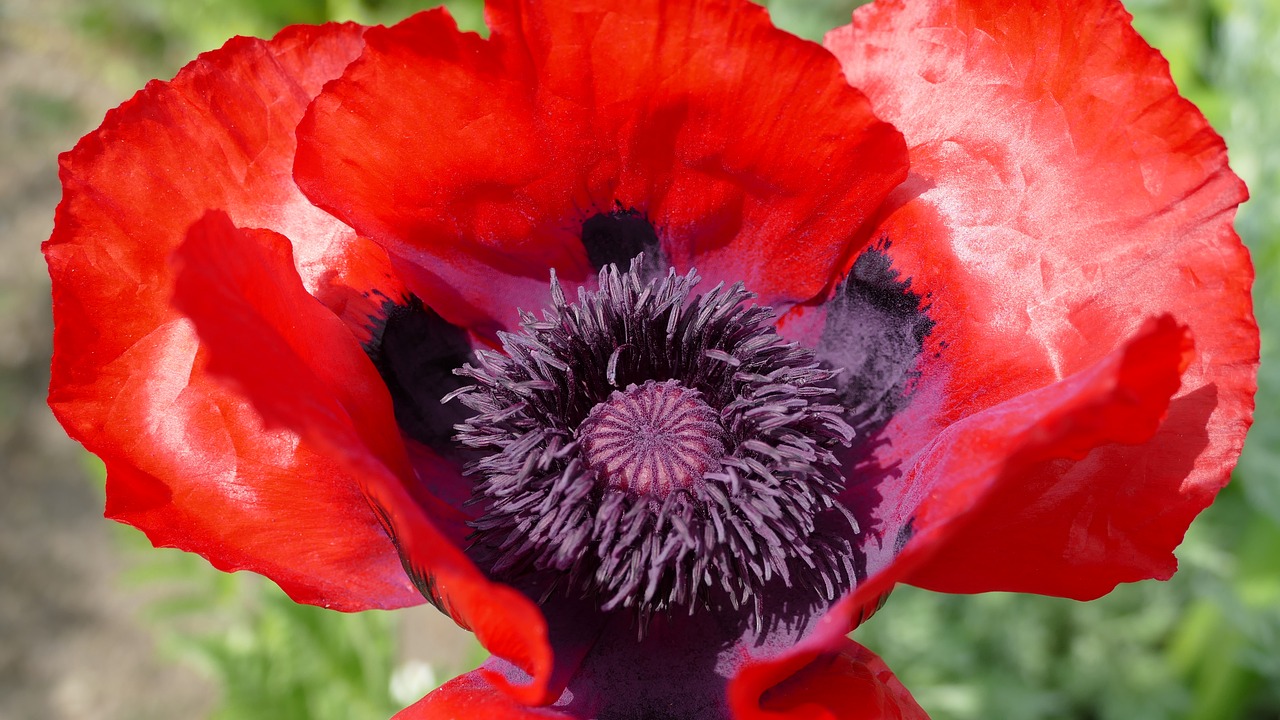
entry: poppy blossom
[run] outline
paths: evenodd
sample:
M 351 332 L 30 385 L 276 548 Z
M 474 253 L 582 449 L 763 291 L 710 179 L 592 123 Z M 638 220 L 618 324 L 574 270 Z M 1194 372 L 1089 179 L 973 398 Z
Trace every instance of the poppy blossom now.
M 877 1 L 816 45 L 774 29 L 763 9 L 737 0 L 488 0 L 489 38 L 459 32 L 445 10 L 426 11 L 392 27 L 292 26 L 269 41 L 238 38 L 122 104 L 61 160 L 64 197 L 45 251 L 53 282 L 55 341 L 50 403 L 65 428 L 107 464 L 107 516 L 140 527 L 155 544 L 199 552 L 219 569 L 261 572 L 298 601 L 349 611 L 431 602 L 473 633 L 494 657 L 403 711 L 401 718 L 924 718 L 924 713 L 881 660 L 846 636 L 902 582 L 944 592 L 1023 591 L 1089 600 L 1124 582 L 1171 576 L 1183 531 L 1227 481 L 1251 419 L 1259 341 L 1250 303 L 1251 264 L 1231 225 L 1246 189 L 1228 168 L 1224 143 L 1174 87 L 1162 58 L 1136 35 L 1122 6 L 1109 0 L 1040 5 L 974 0 Z

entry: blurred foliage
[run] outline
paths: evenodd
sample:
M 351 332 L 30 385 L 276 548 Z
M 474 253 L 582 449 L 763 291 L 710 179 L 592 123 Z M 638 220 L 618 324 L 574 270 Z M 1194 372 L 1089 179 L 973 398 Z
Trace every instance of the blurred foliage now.
M 1270 201 L 1280 189 L 1280 144 L 1274 143 L 1274 119 L 1280 115 L 1280 5 L 1271 0 L 1135 0 L 1129 4 L 1141 33 L 1165 53 L 1178 84 L 1228 139 L 1234 168 L 1247 180 L 1255 199 L 1241 210 L 1237 227 L 1254 253 L 1259 279 L 1254 293 L 1264 336 L 1259 414 L 1235 482 L 1195 524 L 1179 552 L 1182 568 L 1171 582 L 1127 585 L 1091 604 L 1024 595 L 945 596 L 900 587 L 886 608 L 857 632 L 857 639 L 882 654 L 934 718 L 1230 719 L 1280 717 L 1280 419 L 1280 365 L 1275 341 L 1280 324 L 1280 205 Z M 180 588 L 152 607 L 173 648 L 201 663 L 226 689 L 220 718 L 386 718 L 407 700 L 391 698 L 395 636 L 393 620 L 382 612 L 350 616 L 293 604 L 273 586 L 245 574 L 222 575 L 190 555 L 151 552 L 134 577 Z M 234 34 L 267 36 L 286 23 L 349 20 L 390 23 L 422 5 L 408 0 L 86 0 L 72 21 L 107 57 L 104 73 L 123 88 L 139 87 L 148 77 L 169 77 L 198 51 L 214 48 Z M 764 0 L 779 26 L 815 39 L 850 16 L 850 0 Z M 464 28 L 482 30 L 481 5 L 474 0 L 447 3 Z M 60 118 L 68 108 L 36 99 L 30 104 L 43 114 Z
M 164 651 L 196 665 L 222 688 L 222 704 L 211 717 L 215 720 L 349 720 L 359 718 L 389 718 L 404 705 L 392 697 L 392 676 L 397 655 L 395 615 L 379 611 L 348 615 L 293 602 L 271 582 L 250 573 L 227 574 L 214 571 L 200 557 L 171 549 L 153 549 L 141 533 L 123 526 L 119 533 L 134 562 L 124 581 L 153 598 L 147 606 L 146 619 L 159 630 Z
M 269 37 L 289 24 L 355 21 L 364 24 L 391 24 L 423 8 L 444 4 L 464 30 L 483 30 L 482 4 L 476 0 L 448 0 L 442 3 L 407 0 L 85 0 L 72 20 L 86 39 L 98 44 L 106 51 L 104 74 L 123 89 L 137 88 L 153 77 L 170 78 L 198 53 L 217 48 L 236 35 Z
M 1217 96 L 1210 117 L 1226 136 L 1234 168 L 1247 182 L 1253 199 L 1242 207 L 1236 227 L 1252 251 L 1257 273 L 1254 291 L 1255 309 L 1263 331 L 1262 356 L 1255 423 L 1240 463 L 1241 484 L 1254 506 L 1280 524 L 1280 415 L 1273 409 L 1280 408 L 1280 269 L 1280 203 L 1274 202 L 1280 189 L 1280 144 L 1275 142 L 1280 101 L 1280 5 L 1270 0 L 1210 0 L 1213 33 L 1200 57 L 1207 95 Z
M 753 0 L 767 7 L 775 25 L 799 36 L 819 41 L 827 31 L 837 26 L 849 24 L 853 9 L 869 0 Z

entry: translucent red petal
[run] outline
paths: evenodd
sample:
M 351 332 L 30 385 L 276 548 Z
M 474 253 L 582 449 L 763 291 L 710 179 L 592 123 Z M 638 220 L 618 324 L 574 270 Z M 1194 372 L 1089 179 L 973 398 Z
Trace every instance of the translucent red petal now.
M 1249 297 L 1253 269 L 1231 223 L 1244 186 L 1227 166 L 1225 146 L 1198 111 L 1176 92 L 1164 60 L 1135 33 L 1123 8 L 1112 0 L 1042 5 L 971 0 L 962 2 L 879 2 L 856 12 L 853 25 L 832 32 L 825 43 L 840 58 L 849 81 L 869 94 L 876 112 L 904 131 L 911 155 L 912 175 L 890 200 L 877 234 L 890 239 L 893 264 L 927 299 L 934 329 L 914 401 L 888 429 L 880 462 L 909 468 L 905 476 L 954 514 L 979 506 L 981 519 L 953 532 L 942 559 L 906 579 L 942 591 L 1016 590 L 1095 598 L 1120 582 L 1170 575 L 1176 565 L 1172 553 L 1190 521 L 1227 481 L 1251 420 L 1259 340 Z M 999 410 L 1027 393 L 1045 393 L 1142 335 L 1144 325 L 1165 314 L 1188 328 L 1195 347 L 1167 412 L 1143 421 L 1151 433 L 1138 444 L 1107 443 L 1073 457 L 1030 465 L 991 496 L 941 495 L 949 484 L 928 468 L 941 436 L 953 444 L 946 454 L 962 457 L 969 446 L 953 429 L 966 419 Z M 1136 396 L 1135 377 L 1115 380 Z
M 50 404 L 70 433 L 103 459 L 107 467 L 107 515 L 142 528 L 155 543 L 199 552 L 223 570 L 251 569 L 271 577 L 299 601 L 351 610 L 412 604 L 421 600 L 401 571 L 396 553 L 356 486 L 332 460 L 291 433 L 264 429 L 252 406 L 208 377 L 205 355 L 191 325 L 169 306 L 174 284 L 168 258 L 191 224 L 211 208 L 224 209 L 237 223 L 289 233 L 299 268 L 310 290 L 340 302 L 356 269 L 376 266 L 377 256 L 361 250 L 353 231 L 307 203 L 292 182 L 293 130 L 310 100 L 362 50 L 362 27 L 331 25 L 291 28 L 270 41 L 241 38 L 197 59 L 170 82 L 155 82 L 108 115 L 102 126 L 61 158 L 64 198 L 58 209 L 54 233 L 44 248 L 52 279 L 55 328 Z

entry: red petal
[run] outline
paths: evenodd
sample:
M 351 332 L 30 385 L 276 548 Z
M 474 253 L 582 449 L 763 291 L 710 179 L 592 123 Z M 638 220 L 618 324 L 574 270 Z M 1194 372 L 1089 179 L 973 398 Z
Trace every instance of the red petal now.
M 337 317 L 305 290 L 293 263 L 290 240 L 269 230 L 239 231 L 223 212 L 211 212 L 191 227 L 187 240 L 173 255 L 178 269 L 173 304 L 194 323 L 210 356 L 209 371 L 235 379 L 269 424 L 311 429 L 300 434 L 330 438 L 321 445 L 355 466 L 372 459 L 400 478 L 414 475 L 393 417 L 390 397 L 371 361 Z
M 741 670 L 729 687 L 733 717 L 738 720 L 927 720 L 928 716 L 883 661 L 871 651 L 841 635 L 828 643 L 821 653 L 803 653 L 780 661 L 752 664 Z
M 1141 336 L 1094 367 L 1047 388 L 1018 397 L 950 426 L 930 444 L 910 468 L 881 482 L 882 499 L 876 521 L 879 544 L 869 542 L 867 563 L 870 577 L 836 605 L 797 646 L 779 656 L 755 662 L 741 671 L 729 689 L 738 707 L 747 707 L 760 693 L 846 642 L 844 637 L 899 580 L 921 584 L 937 575 L 956 583 L 974 577 L 1001 590 L 1001 582 L 1012 581 L 1039 592 L 1110 589 L 1135 560 L 1136 538 L 1149 516 L 1131 512 L 1131 505 L 1142 506 L 1145 494 L 1169 489 L 1118 483 L 1107 473 L 1060 477 L 1053 472 L 1085 457 L 1076 467 L 1091 467 L 1090 458 L 1119 450 L 1119 443 L 1143 443 L 1155 432 L 1191 353 L 1185 330 L 1166 317 L 1152 323 Z M 1094 532 L 1090 523 L 1111 524 L 1107 533 Z
M 908 474 L 931 490 L 916 512 L 912 542 L 922 554 L 931 542 L 938 547 L 928 562 L 905 577 L 913 584 L 962 592 L 1013 590 L 1091 599 L 1110 591 L 1116 583 L 1172 575 L 1175 565 L 1171 556 L 1194 512 L 1178 496 L 1194 492 L 1182 486 L 1188 467 L 1204 444 L 1204 417 L 1212 408 L 1212 398 L 1183 395 L 1169 404 L 1179 385 L 1179 375 L 1194 355 L 1186 332 L 1166 316 L 1097 369 L 998 406 L 951 426 Z M 1152 443 L 1164 443 L 1167 455 L 1154 457 L 1147 454 Z M 1033 427 L 1025 421 L 1042 412 Z
M 894 264 L 918 292 L 928 292 L 937 355 L 922 364 L 921 400 L 888 430 L 892 456 L 909 464 L 944 427 L 1025 393 L 1038 393 L 1122 347 L 1147 318 L 1168 314 L 1189 328 L 1197 349 L 1160 430 L 1140 447 L 1109 447 L 1053 461 L 1024 462 L 1020 489 L 1011 485 L 988 498 L 969 529 L 950 538 L 945 557 L 910 577 L 911 582 L 946 591 L 1024 590 L 1086 598 L 1106 592 L 1117 582 L 1170 575 L 1176 564 L 1171 554 L 1190 521 L 1227 481 L 1251 420 L 1259 344 L 1249 293 L 1253 268 L 1230 223 L 1245 188 L 1227 166 L 1224 145 L 1195 108 L 1178 96 L 1163 59 L 1134 32 L 1120 3 L 1100 0 L 1046 6 L 978 0 L 950 3 L 882 2 L 858 10 L 853 25 L 830 33 L 826 45 L 839 56 L 851 83 L 867 92 L 877 113 L 904 131 L 911 154 L 912 176 L 892 197 L 877 235 L 891 239 Z M 934 503 L 931 513 L 960 513 L 969 506 L 958 494 Z M 921 477 L 934 471 L 919 466 L 907 475 Z
M 102 126 L 62 157 L 63 198 L 52 237 L 44 248 L 53 282 L 55 335 L 50 404 L 70 433 L 103 459 L 108 469 L 107 515 L 138 526 L 156 543 L 199 552 L 223 570 L 251 569 L 273 578 L 296 600 L 348 610 L 414 604 L 421 598 L 404 576 L 393 548 L 355 485 L 332 463 L 290 433 L 264 429 L 258 416 L 242 399 L 209 380 L 196 334 L 169 305 L 174 279 L 167 259 L 192 223 L 211 207 L 225 208 L 239 223 L 289 232 L 296 239 L 299 268 L 312 288 L 320 292 L 355 238 L 349 229 L 307 203 L 292 183 L 293 130 L 311 98 L 360 52 L 362 27 L 332 26 L 290 28 L 270 42 L 241 38 L 197 59 L 169 83 L 154 83 L 107 116 Z
M 223 213 L 211 213 L 195 225 L 174 257 L 180 268 L 174 302 L 195 323 L 211 354 L 210 369 L 240 386 L 269 424 L 282 424 L 334 458 L 355 478 L 397 544 L 407 570 L 432 594 L 434 600 L 461 624 L 474 630 L 481 642 L 535 678 L 531 684 L 511 689 L 515 696 L 527 703 L 547 702 L 560 694 L 560 688 L 547 687 L 552 669 L 545 622 L 532 602 L 510 588 L 487 581 L 456 545 L 467 532 L 460 515 L 425 493 L 415 492 L 416 480 L 394 421 L 391 399 L 372 363 L 340 319 L 307 292 L 295 270 L 289 240 L 271 231 L 239 231 Z
M 491 671 L 480 669 L 455 678 L 432 692 L 416 703 L 396 714 L 392 720 L 465 720 L 491 718 L 497 720 L 571 720 L 573 716 L 545 708 L 531 708 L 514 701 L 509 695 L 495 687 L 494 682 L 497 678 Z
M 956 591 L 1013 590 L 1089 598 L 1109 592 L 1117 582 L 1134 580 L 1165 562 L 1170 533 L 1182 533 L 1187 523 L 1168 523 L 1182 508 L 1169 508 L 1165 498 L 1176 495 L 1183 474 L 1165 474 L 1157 467 L 1113 464 L 1116 457 L 1148 447 L 1174 420 L 1165 414 L 1193 351 L 1185 330 L 1166 316 L 1150 323 L 1142 334 L 1095 366 L 1048 387 L 1017 397 L 946 427 L 903 471 L 880 482 L 875 529 L 863 545 L 871 578 L 832 612 L 846 632 L 856 624 L 860 610 L 899 581 L 922 585 L 956 583 Z
M 369 31 L 367 53 L 319 97 L 299 129 L 298 181 L 311 198 L 388 248 L 415 291 L 453 323 L 470 327 L 511 325 L 516 307 L 535 308 L 547 304 L 547 270 L 553 266 L 568 281 L 585 281 L 592 274 L 579 238 L 583 219 L 622 206 L 643 212 L 661 235 L 666 256 L 681 270 L 695 264 L 708 279 L 742 280 L 772 305 L 807 300 L 821 289 L 850 251 L 871 211 L 905 175 L 903 147 L 896 131 L 872 117 L 864 96 L 846 86 L 830 56 L 819 47 L 774 29 L 760 6 L 726 0 L 558 3 L 493 0 L 488 8 L 492 40 L 458 34 L 444 12 L 422 14 L 390 29 Z
M 402 303 L 408 295 L 408 290 L 394 271 L 390 259 L 381 247 L 372 241 L 352 235 L 347 242 L 335 244 L 319 264 L 325 269 L 314 281 L 313 294 L 343 320 L 349 329 L 363 345 L 370 342 L 375 319 L 384 317 L 387 302 Z

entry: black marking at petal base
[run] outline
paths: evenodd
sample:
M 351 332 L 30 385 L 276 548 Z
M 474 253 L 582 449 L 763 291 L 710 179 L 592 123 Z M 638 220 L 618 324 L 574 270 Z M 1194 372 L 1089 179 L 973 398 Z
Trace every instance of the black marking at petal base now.
M 454 609 L 448 598 L 439 589 L 438 583 L 434 575 L 419 566 L 403 547 L 390 515 L 382 504 L 374 500 L 370 500 L 370 506 L 384 531 L 395 547 L 403 569 L 413 585 L 426 600 L 464 629 L 471 630 Z
M 854 438 L 834 400 L 834 371 L 820 367 L 811 350 L 784 341 L 774 330 L 770 308 L 744 305 L 751 296 L 740 283 L 688 299 L 698 276 L 668 273 L 663 280 L 641 281 L 643 258 L 636 258 L 626 274 L 611 266 L 600 273 L 597 292 L 579 289 L 578 302 L 570 304 L 552 276 L 553 306 L 539 319 L 525 312 L 520 333 L 501 336 L 506 355 L 483 350 L 459 373 L 477 382 L 455 396 L 478 413 L 457 428 L 461 444 L 487 453 L 468 470 L 478 476 L 472 501 L 484 509 L 474 527 L 472 556 L 494 575 L 508 582 L 552 584 L 594 599 L 605 612 L 626 607 L 637 613 L 641 632 L 652 613 L 708 607 L 743 609 L 762 624 L 761 590 L 776 579 L 805 590 L 814 603 L 833 600 L 852 586 L 855 571 L 849 537 L 857 533 L 857 523 L 835 499 L 844 487 L 835 452 Z M 596 444 L 599 418 L 632 414 L 635 408 L 607 407 L 617 402 L 641 406 L 675 424 L 663 447 L 682 458 L 684 471 L 671 466 L 657 483 L 605 476 L 614 450 L 629 452 L 612 433 L 603 449 Z
M 907 520 L 905 524 L 900 527 L 896 535 L 894 543 L 893 555 L 895 556 L 901 553 L 904 548 L 914 535 L 914 527 L 915 517 L 913 516 Z
M 388 300 L 382 305 L 382 316 L 374 319 L 370 341 L 363 347 L 380 374 L 391 395 L 397 423 L 404 434 L 447 455 L 456 454 L 457 446 L 452 441 L 453 427 L 471 414 L 456 404 L 443 405 L 440 399 L 466 383 L 453 372 L 474 357 L 465 331 L 447 322 L 413 295 L 401 304 Z
M 849 412 L 846 417 L 864 439 L 870 438 L 907 403 L 911 383 L 917 376 L 916 363 L 935 324 L 927 313 L 926 298 L 911 290 L 911 279 L 900 279 L 887 252 L 891 244 L 886 240 L 860 254 L 828 305 L 827 318 L 816 352 L 821 360 L 845 370 L 837 380 L 840 397 Z
M 665 269 L 659 239 L 651 222 L 641 213 L 633 208 L 624 208 L 620 205 L 609 213 L 598 213 L 583 221 L 581 239 L 593 269 L 599 271 L 610 265 L 626 268 L 634 258 L 642 254 L 645 259 L 643 276 L 648 279 Z

